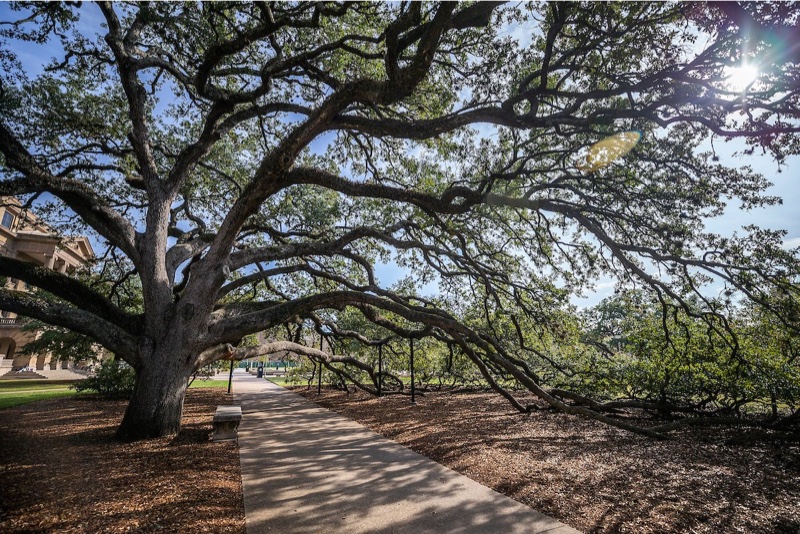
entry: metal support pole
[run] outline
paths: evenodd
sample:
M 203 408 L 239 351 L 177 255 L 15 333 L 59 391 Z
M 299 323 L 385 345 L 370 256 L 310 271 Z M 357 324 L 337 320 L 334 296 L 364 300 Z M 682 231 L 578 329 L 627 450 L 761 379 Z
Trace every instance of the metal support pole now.
M 410 357 L 411 379 L 411 403 L 415 405 L 415 384 L 414 361 L 414 348 L 413 337 L 410 341 Z
M 377 392 L 379 398 L 382 394 L 382 345 L 378 345 L 379 358 L 378 363 L 378 375 Z
M 231 360 L 230 365 L 229 379 L 227 393 L 231 395 L 232 383 L 232 378 L 234 366 L 233 360 Z
M 320 361 L 318 379 L 318 390 L 317 392 L 319 396 L 321 393 L 321 384 L 323 367 L 323 363 L 324 362 Z M 320 344 L 320 351 L 323 351 L 323 337 L 321 333 Z

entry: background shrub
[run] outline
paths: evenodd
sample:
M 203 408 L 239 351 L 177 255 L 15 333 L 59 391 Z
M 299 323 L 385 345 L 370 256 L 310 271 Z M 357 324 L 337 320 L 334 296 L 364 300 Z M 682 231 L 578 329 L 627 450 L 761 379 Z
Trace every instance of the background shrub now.
M 79 392 L 88 391 L 95 391 L 104 396 L 117 399 L 130 398 L 133 392 L 134 384 L 136 375 L 134 369 L 127 364 L 119 360 L 113 360 L 107 359 L 102 362 L 97 372 L 94 376 L 81 380 L 76 383 L 72 387 Z

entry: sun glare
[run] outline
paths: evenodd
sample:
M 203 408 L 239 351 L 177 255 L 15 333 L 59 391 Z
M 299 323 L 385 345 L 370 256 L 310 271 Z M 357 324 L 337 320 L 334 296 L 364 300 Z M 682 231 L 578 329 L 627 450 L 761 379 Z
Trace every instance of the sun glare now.
M 745 64 L 735 67 L 726 69 L 726 74 L 725 78 L 727 86 L 732 90 L 738 92 L 744 91 L 751 84 L 756 81 L 759 75 L 758 69 L 752 65 Z

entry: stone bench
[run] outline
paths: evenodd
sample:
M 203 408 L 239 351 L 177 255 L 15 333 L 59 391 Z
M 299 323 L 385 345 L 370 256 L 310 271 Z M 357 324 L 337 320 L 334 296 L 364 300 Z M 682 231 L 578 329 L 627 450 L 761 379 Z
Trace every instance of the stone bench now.
M 238 434 L 238 427 L 242 417 L 241 406 L 218 406 L 213 419 L 213 428 L 212 441 L 218 441 L 237 440 Z

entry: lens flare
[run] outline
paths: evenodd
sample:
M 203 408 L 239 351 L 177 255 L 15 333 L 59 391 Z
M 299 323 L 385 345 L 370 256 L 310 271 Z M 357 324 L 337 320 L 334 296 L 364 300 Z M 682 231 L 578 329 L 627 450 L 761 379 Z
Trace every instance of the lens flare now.
M 637 145 L 642 136 L 642 132 L 638 131 L 626 131 L 608 137 L 596 143 L 583 153 L 579 155 L 576 166 L 581 171 L 587 173 L 593 172 L 607 166 L 615 160 L 625 155 Z

